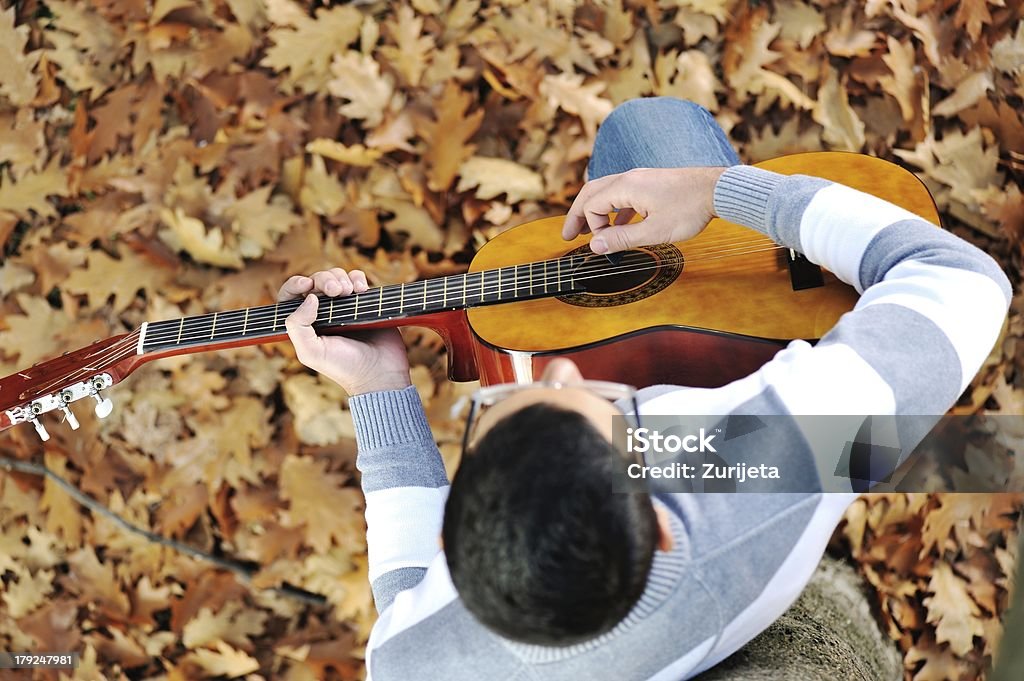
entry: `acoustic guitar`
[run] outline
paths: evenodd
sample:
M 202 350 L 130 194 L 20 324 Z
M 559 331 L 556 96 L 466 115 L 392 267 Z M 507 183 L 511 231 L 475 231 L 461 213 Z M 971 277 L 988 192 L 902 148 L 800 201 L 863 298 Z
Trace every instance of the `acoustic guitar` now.
M 533 221 L 500 234 L 479 250 L 466 273 L 376 288 L 340 299 L 321 295 L 316 330 L 322 334 L 403 325 L 425 326 L 436 331 L 447 345 L 450 379 L 458 381 L 480 380 L 482 384 L 531 381 L 552 357 L 567 356 L 576 361 L 587 378 L 623 381 L 641 387 L 659 382 L 712 388 L 755 371 L 792 339 L 818 340 L 858 299 L 855 291 L 792 250 L 781 247 L 751 229 L 716 219 L 697 237 L 686 242 L 638 248 L 611 259 L 591 253 L 587 234 L 567 243 L 560 236 L 562 216 Z M 0 431 L 30 421 L 45 441 L 49 436 L 39 416 L 56 411 L 75 430 L 79 425 L 70 405 L 78 400 L 95 400 L 94 413 L 103 419 L 113 406 L 103 393 L 143 364 L 160 358 L 286 340 L 285 320 L 301 301 L 293 300 L 275 304 L 145 323 L 139 328 L 37 364 L 0 380 Z M 937 210 L 926 188 L 912 173 L 884 160 L 851 153 L 815 152 L 777 158 L 756 165 L 775 172 L 807 174 L 834 180 L 890 201 L 938 225 Z

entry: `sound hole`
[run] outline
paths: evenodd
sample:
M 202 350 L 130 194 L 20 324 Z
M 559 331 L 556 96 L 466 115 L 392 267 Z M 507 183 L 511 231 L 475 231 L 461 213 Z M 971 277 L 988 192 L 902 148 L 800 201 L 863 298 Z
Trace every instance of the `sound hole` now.
M 564 302 L 581 307 L 608 307 L 626 304 L 646 298 L 659 292 L 671 284 L 681 273 L 683 266 L 683 257 L 681 252 L 669 243 L 629 251 L 623 254 L 621 260 L 615 265 L 604 256 L 595 256 L 585 244 L 567 255 L 586 255 L 583 265 L 578 266 L 573 278 L 574 284 L 585 291 L 557 297 Z
M 640 287 L 653 279 L 656 274 L 656 260 L 650 253 L 640 251 L 627 254 L 617 266 L 613 265 L 603 256 L 591 256 L 579 269 L 580 274 L 576 278 L 588 294 L 607 295 L 619 293 Z

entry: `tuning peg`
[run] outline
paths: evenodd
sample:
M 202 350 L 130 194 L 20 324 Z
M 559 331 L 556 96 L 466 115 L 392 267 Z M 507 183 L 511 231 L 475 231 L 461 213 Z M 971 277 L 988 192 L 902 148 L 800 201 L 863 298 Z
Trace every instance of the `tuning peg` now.
M 32 418 L 31 421 L 40 437 L 42 441 L 47 441 L 51 438 L 45 428 L 37 418 Z
M 113 406 L 112 401 L 108 398 L 102 398 L 98 391 L 91 395 L 98 402 L 94 409 L 95 414 L 99 418 L 106 418 L 112 412 Z
M 65 406 L 61 408 L 65 415 L 65 420 L 71 427 L 73 431 L 79 429 L 80 425 L 75 416 L 68 406 Z

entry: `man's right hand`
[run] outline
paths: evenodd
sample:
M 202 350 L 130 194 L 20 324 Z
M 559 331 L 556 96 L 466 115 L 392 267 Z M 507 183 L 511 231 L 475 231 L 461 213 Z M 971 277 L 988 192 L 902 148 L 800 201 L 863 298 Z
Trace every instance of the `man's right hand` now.
M 587 231 L 592 232 L 591 249 L 598 254 L 614 253 L 638 246 L 683 241 L 694 237 L 701 232 L 715 215 L 713 201 L 714 188 L 725 167 L 685 167 L 681 168 L 639 168 L 589 181 L 582 188 L 569 210 L 562 231 L 563 239 L 570 240 Z M 637 214 L 644 219 L 634 224 L 625 224 Z M 609 214 L 617 212 L 614 224 L 609 221 Z
M 387 390 L 399 390 L 411 385 L 406 349 L 398 329 L 384 329 L 356 332 L 343 336 L 318 336 L 312 326 L 317 317 L 318 301 L 316 295 L 321 293 L 332 297 L 364 292 L 369 288 L 365 274 L 357 269 L 347 272 L 339 267 L 324 271 L 319 271 L 309 277 L 298 275 L 290 277 L 279 290 L 276 300 L 283 301 L 305 296 L 305 300 L 286 320 L 286 329 L 300 362 L 336 382 L 350 395 Z

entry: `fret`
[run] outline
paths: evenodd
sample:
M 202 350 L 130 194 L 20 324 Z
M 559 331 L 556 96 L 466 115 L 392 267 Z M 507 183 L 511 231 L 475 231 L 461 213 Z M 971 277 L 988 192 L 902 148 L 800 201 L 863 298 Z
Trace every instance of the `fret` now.
M 478 276 L 478 273 L 466 273 L 464 276 L 464 285 L 463 298 L 465 306 L 471 307 L 480 303 L 479 293 L 476 294 L 476 298 L 474 298 L 474 282 L 469 278 Z M 476 286 L 478 293 L 481 289 L 479 285 Z
M 185 318 L 181 318 L 179 321 L 179 325 L 177 337 L 176 344 L 180 344 Z
M 245 316 L 243 322 L 243 328 L 242 333 L 243 337 L 246 334 L 247 330 L 249 311 L 250 308 L 247 307 L 245 310 Z
M 275 303 L 274 308 L 273 325 L 271 330 L 276 330 L 278 325 L 278 321 L 279 303 Z
M 441 306 L 443 309 L 447 308 L 447 288 L 448 276 L 442 278 L 443 283 L 442 300 Z
M 428 281 L 422 282 L 423 288 L 423 296 L 422 309 L 425 310 L 427 309 L 427 301 Z
M 238 335 L 238 331 L 240 318 L 245 312 L 241 310 L 230 311 L 218 313 L 219 316 L 215 322 L 219 322 L 220 331 L 220 335 L 229 337 Z
M 213 321 L 211 329 L 210 339 L 212 340 L 215 334 L 218 313 L 216 311 L 213 315 Z
M 183 342 L 186 344 L 195 343 L 199 339 L 208 336 L 206 328 L 210 321 L 209 315 L 202 315 L 200 316 L 183 318 L 181 326 L 179 330 L 179 343 Z
M 358 318 L 358 311 L 360 299 L 364 294 L 356 294 L 354 297 L 354 301 L 353 322 Z
M 499 270 L 488 270 L 481 273 L 481 302 L 496 302 L 500 299 L 500 295 L 496 285 Z
M 548 292 L 548 264 L 546 261 L 541 263 L 543 279 L 543 292 L 546 293 Z
M 513 296 L 518 298 L 518 265 L 513 265 Z
M 385 301 L 385 298 L 394 292 L 395 288 L 394 285 L 389 287 L 383 287 L 381 290 L 381 298 L 379 306 L 382 311 L 380 317 L 389 319 L 395 315 L 392 305 L 396 302 L 393 298 Z M 386 305 L 387 309 L 384 309 Z
M 486 302 L 488 293 L 491 287 L 488 283 L 487 278 L 488 271 L 485 270 L 478 273 L 480 278 L 479 285 L 478 302 L 482 303 Z
M 501 299 L 501 273 L 502 269 L 498 267 L 497 274 L 497 297 L 500 302 Z
M 404 303 L 405 287 L 405 283 L 400 284 L 400 293 L 398 310 L 398 314 L 402 314 L 404 311 Z
M 560 267 L 561 259 L 559 258 L 555 260 L 556 266 L 556 291 L 561 290 L 561 280 Z
M 379 319 L 383 316 L 382 311 L 384 295 L 384 289 L 385 288 L 381 287 L 378 289 L 379 293 L 378 308 L 378 313 L 377 315 Z
M 361 313 L 364 319 L 374 320 L 375 318 L 373 311 L 374 304 L 373 297 L 375 295 L 379 298 L 376 307 L 380 309 L 382 294 L 382 287 L 376 287 L 369 289 L 363 293 L 358 295 L 356 299 L 356 311 L 363 310 Z M 378 311 L 376 318 L 380 318 L 380 312 Z M 352 320 L 355 321 L 355 315 Z
M 330 297 L 328 324 L 332 324 L 333 321 L 334 305 L 336 299 L 332 297 L 331 299 Z

